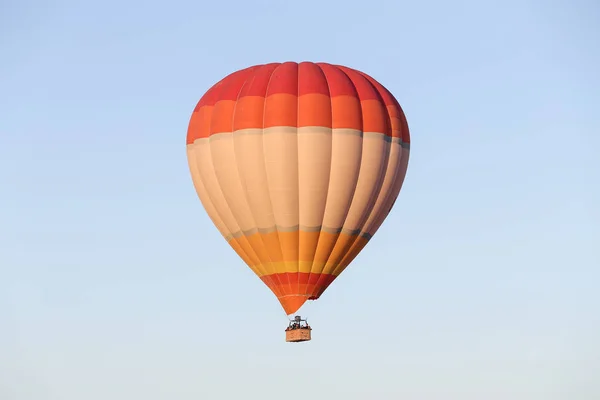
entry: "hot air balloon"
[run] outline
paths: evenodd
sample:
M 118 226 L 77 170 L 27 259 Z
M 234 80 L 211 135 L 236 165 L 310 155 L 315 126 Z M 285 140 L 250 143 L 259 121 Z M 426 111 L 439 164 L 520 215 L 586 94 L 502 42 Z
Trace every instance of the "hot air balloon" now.
M 203 206 L 215 226 L 239 256 L 276 296 L 287 315 L 293 314 L 308 300 L 317 300 L 372 238 L 392 208 L 403 184 L 408 165 L 410 141 L 408 125 L 401 106 L 386 88 L 367 74 L 344 66 L 309 62 L 285 62 L 252 66 L 230 74 L 214 85 L 201 97 L 192 114 L 187 133 L 187 155 L 193 183 Z M 310 340 L 310 328 L 304 319 L 295 317 L 286 331 L 288 341 Z

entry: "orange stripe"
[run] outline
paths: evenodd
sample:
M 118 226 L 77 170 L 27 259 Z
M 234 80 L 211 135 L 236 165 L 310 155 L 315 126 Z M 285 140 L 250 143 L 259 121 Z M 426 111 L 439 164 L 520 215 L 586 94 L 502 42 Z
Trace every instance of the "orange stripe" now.
M 187 139 L 188 137 L 188 144 L 193 143 L 193 141 L 199 138 L 204 138 L 210 136 L 210 124 L 212 116 L 212 113 L 214 106 L 203 106 L 192 114 L 188 128 Z
M 298 98 L 298 121 L 297 126 L 300 127 L 307 126 L 332 127 L 332 104 L 331 99 L 328 95 L 311 93 L 303 95 Z
M 332 98 L 317 94 L 305 95 L 298 98 L 288 94 L 277 94 L 265 98 L 256 96 L 243 98 L 236 102 L 229 100 L 220 101 L 214 106 L 204 106 L 192 115 L 188 128 L 188 144 L 193 143 L 196 139 L 205 138 L 217 133 L 229 133 L 243 129 L 259 129 L 277 127 L 291 127 L 320 126 L 330 128 L 356 129 L 365 132 L 377 132 L 390 136 L 404 138 L 407 134 L 407 126 L 403 117 L 391 117 L 381 102 L 377 100 L 367 100 L 360 102 L 356 99 L 347 96 Z
M 332 128 L 362 130 L 363 125 L 362 120 L 362 107 L 360 102 L 357 97 L 343 95 L 331 98 L 332 116 Z
M 346 97 L 338 100 L 341 105 L 337 105 L 337 113 L 332 113 L 332 100 L 327 96 L 320 94 L 307 94 L 298 98 L 284 94 L 277 94 L 269 97 L 267 101 L 259 96 L 243 97 L 238 100 L 235 113 L 233 117 L 233 131 L 244 129 L 260 129 L 264 127 L 287 126 L 315 126 L 332 127 L 332 119 L 337 117 L 340 127 L 360 129 L 360 117 L 353 113 L 344 112 L 344 104 L 352 104 Z M 267 113 L 265 118 L 265 109 Z M 343 120 L 345 116 L 347 121 Z
M 229 243 L 236 252 L 244 261 L 244 262 L 250 266 L 258 265 L 262 264 L 261 260 L 256 254 L 254 249 L 247 237 L 241 237 L 230 240 Z
M 368 241 L 361 237 L 356 237 L 356 239 L 349 248 L 345 248 L 344 255 L 334 271 L 331 273 L 338 275 L 353 261 L 364 248 L 368 243 Z
M 298 101 L 297 96 L 291 94 L 281 93 L 269 96 L 265 99 L 264 108 L 264 122 L 263 126 L 257 126 L 254 128 L 266 128 L 280 126 L 284 126 L 297 127 L 297 113 L 298 109 L 297 104 Z
M 399 138 L 408 143 L 410 139 L 404 114 L 396 99 L 385 87 L 368 75 L 350 68 L 322 63 L 295 63 L 290 62 L 254 66 L 230 74 L 208 90 L 198 103 L 190 120 L 187 137 L 188 144 L 199 138 L 204 138 L 216 133 L 227 133 L 233 130 L 252 128 L 258 129 L 277 126 L 317 126 L 354 129 L 382 133 Z
M 261 129 L 263 125 L 264 107 L 265 99 L 261 96 L 245 96 L 238 100 L 235 114 L 233 120 L 233 131 L 244 129 Z
M 275 119 L 271 114 L 277 114 L 277 105 L 269 109 L 269 117 L 264 122 L 265 98 L 258 96 L 246 96 L 237 101 L 233 115 L 232 129 L 227 129 L 228 125 L 216 121 L 212 133 L 221 133 L 247 129 L 260 129 L 264 127 L 283 126 L 318 126 L 363 130 L 363 110 L 369 112 L 370 108 L 381 115 L 380 108 L 373 103 L 362 105 L 356 97 L 342 96 L 331 98 L 318 94 L 306 95 L 299 97 L 300 113 L 296 124 L 295 114 L 286 112 L 285 106 L 296 109 L 295 98 L 281 94 L 272 101 L 284 102 L 283 107 L 279 104 L 279 109 L 285 109 Z M 188 130 L 188 135 L 196 139 L 210 136 L 214 106 L 205 106 L 193 113 Z M 367 115 L 370 129 L 377 129 L 376 117 L 371 113 Z M 392 122 L 397 126 L 402 122 L 396 117 Z M 220 115 L 225 114 L 221 105 L 219 111 Z M 232 113 L 231 108 L 227 112 Z
M 365 132 L 378 132 L 383 133 L 389 136 L 391 135 L 390 121 L 385 106 L 378 100 L 365 100 L 361 101 L 363 122 L 362 131 Z
M 212 115 L 209 129 L 210 135 L 217 133 L 228 132 L 232 132 L 233 122 L 233 118 L 236 102 L 232 100 L 219 100 L 215 105 L 212 111 Z
M 343 260 L 348 258 L 348 254 L 355 245 L 365 245 L 369 240 L 363 236 L 351 235 L 340 233 L 294 231 L 292 232 L 279 232 L 261 233 L 230 239 L 229 244 L 239 253 L 243 251 L 252 257 L 239 255 L 248 265 L 252 266 L 257 264 L 307 262 L 339 264 Z

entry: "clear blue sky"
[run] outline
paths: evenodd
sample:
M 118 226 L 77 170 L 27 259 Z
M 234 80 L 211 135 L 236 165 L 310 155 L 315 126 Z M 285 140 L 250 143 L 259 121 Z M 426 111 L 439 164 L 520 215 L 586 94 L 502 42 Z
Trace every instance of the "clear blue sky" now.
M 438 400 L 595 400 L 600 398 L 600 163 L 597 156 L 600 145 L 600 6 L 594 1 L 325 1 L 99 1 L 7 1 L 0 6 L 0 313 L 0 399 L 5 400 L 255 399 Z M 363 252 L 319 301 L 302 308 L 315 329 L 313 342 L 296 345 L 284 343 L 285 315 L 273 294 L 250 272 L 214 228 L 197 199 L 186 164 L 185 137 L 190 113 L 205 90 L 224 75 L 251 64 L 289 60 L 338 62 L 367 72 L 387 86 L 403 104 L 412 133 L 412 154 L 405 185 L 388 220 Z

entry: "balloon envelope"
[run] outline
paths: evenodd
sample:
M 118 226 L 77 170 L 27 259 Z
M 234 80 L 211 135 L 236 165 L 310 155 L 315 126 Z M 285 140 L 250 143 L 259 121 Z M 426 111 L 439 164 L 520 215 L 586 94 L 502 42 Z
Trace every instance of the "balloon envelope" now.
M 397 198 L 407 170 L 410 138 L 408 126 L 402 109 L 390 92 L 368 75 L 350 68 L 323 63 L 287 62 L 253 66 L 233 73 L 211 87 L 199 101 L 190 119 L 187 136 L 187 155 L 193 182 L 201 202 L 214 224 L 235 251 L 275 294 L 287 314 L 295 313 L 308 299 L 317 299 L 364 247 L 381 225 Z

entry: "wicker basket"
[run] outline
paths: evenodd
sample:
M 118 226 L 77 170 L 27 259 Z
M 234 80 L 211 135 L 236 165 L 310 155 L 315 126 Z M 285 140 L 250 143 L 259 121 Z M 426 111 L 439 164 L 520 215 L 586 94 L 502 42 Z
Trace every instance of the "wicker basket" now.
M 311 339 L 311 329 L 309 328 L 299 328 L 297 329 L 292 329 L 286 330 L 286 342 L 299 342 L 310 341 Z

